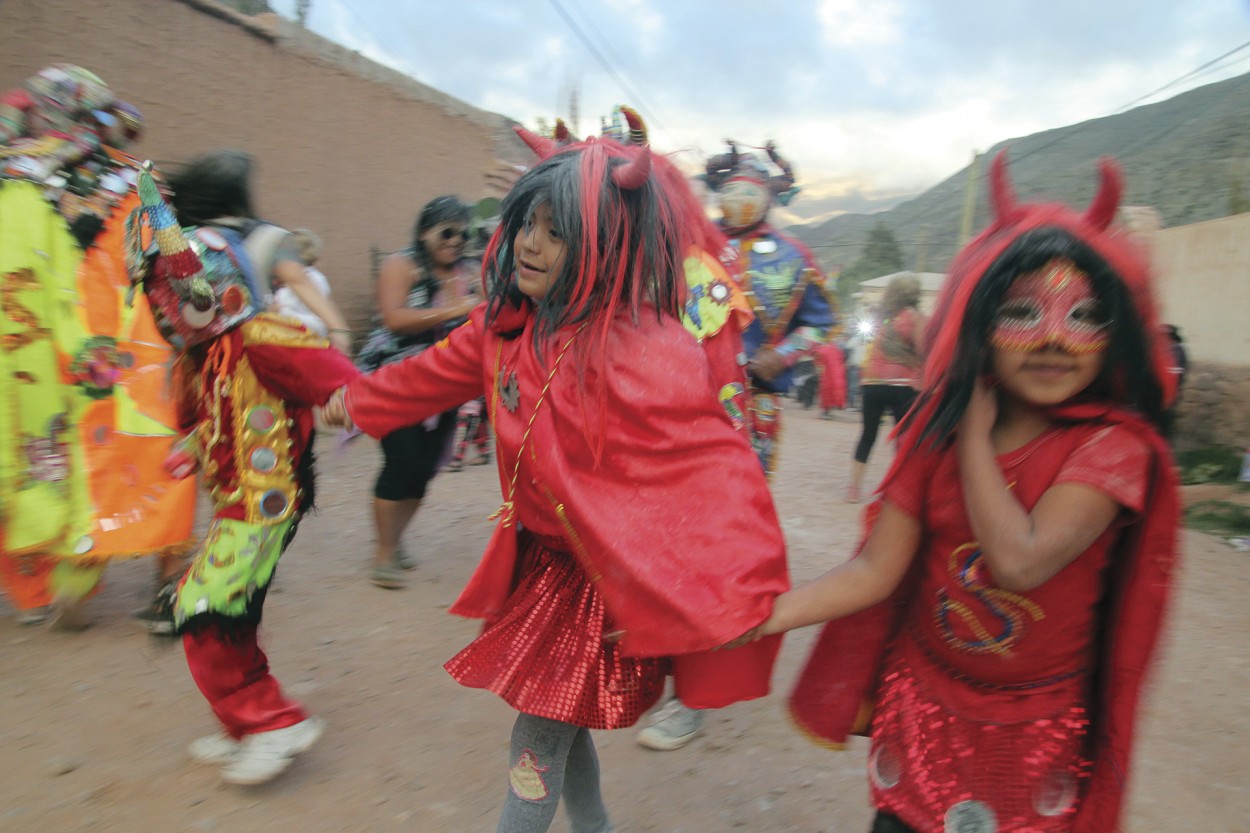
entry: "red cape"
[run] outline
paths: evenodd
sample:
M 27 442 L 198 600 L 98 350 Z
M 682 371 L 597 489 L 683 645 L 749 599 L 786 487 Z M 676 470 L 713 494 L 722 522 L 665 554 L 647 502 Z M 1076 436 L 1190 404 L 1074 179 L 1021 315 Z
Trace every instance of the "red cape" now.
M 350 384 L 346 400 L 353 422 L 376 437 L 485 393 L 497 438 L 501 481 L 507 496 L 518 453 L 524 453 L 514 500 L 515 519 L 505 511 L 475 573 L 451 610 L 461 616 L 495 616 L 511 590 L 516 562 L 516 523 L 565 539 L 623 632 L 619 643 L 626 656 L 674 656 L 679 696 L 692 707 L 713 707 L 764 694 L 780 640 L 771 639 L 730 651 L 711 651 L 765 621 L 778 594 L 789 588 L 783 538 L 767 482 L 747 439 L 736 429 L 716 397 L 722 374 L 741 370 L 714 369 L 703 349 L 676 319 L 645 313 L 637 323 L 626 314 L 615 319 L 602 346 L 589 330 L 575 338 L 576 327 L 564 328 L 538 352 L 533 345 L 533 318 L 525 314 L 488 328 L 482 306 L 441 345 Z M 513 413 L 505 409 L 496 380 L 501 370 L 518 375 L 522 401 Z M 571 337 L 576 341 L 558 367 L 555 360 Z M 507 340 L 497 330 L 524 330 Z M 546 391 L 540 408 L 532 404 L 540 389 Z M 588 361 L 579 349 L 596 351 Z

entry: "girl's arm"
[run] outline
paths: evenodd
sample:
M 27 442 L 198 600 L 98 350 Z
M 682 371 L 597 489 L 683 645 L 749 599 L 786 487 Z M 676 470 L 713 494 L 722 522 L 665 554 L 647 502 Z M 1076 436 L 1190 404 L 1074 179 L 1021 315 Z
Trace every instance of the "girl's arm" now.
M 958 431 L 957 445 L 963 493 L 971 528 L 980 546 L 995 584 L 1006 591 L 1029 591 L 1049 580 L 1097 540 L 1119 514 L 1119 504 L 1103 491 L 1081 483 L 1060 483 L 1049 488 L 1029 513 L 1012 494 L 999 466 L 991 435 L 997 414 L 996 393 L 979 380 Z
M 483 395 L 485 386 L 482 367 L 485 303 L 473 311 L 468 322 L 452 331 L 448 337 L 417 355 L 389 364 L 368 375 L 357 378 L 346 387 L 341 403 L 344 419 L 375 438 L 380 438 L 399 428 L 410 426 Z M 332 403 L 327 416 L 339 423 L 340 403 Z
M 396 254 L 388 257 L 383 263 L 377 282 L 377 293 L 378 305 L 383 325 L 392 332 L 402 335 L 415 335 L 467 315 L 479 301 L 474 297 L 456 299 L 447 304 L 425 309 L 415 309 L 407 306 L 407 297 L 413 286 L 416 268 L 411 258 L 401 254 Z
M 920 545 L 921 526 L 919 521 L 887 501 L 860 553 L 855 557 L 815 579 L 777 597 L 772 614 L 753 636 L 769 635 L 850 615 L 887 599 L 903 579 Z
M 331 344 L 346 355 L 351 353 L 351 332 L 345 319 L 332 300 L 321 292 L 308 276 L 302 264 L 291 260 L 280 260 L 273 266 L 273 276 L 275 285 L 284 285 L 290 288 L 304 305 L 326 323 Z

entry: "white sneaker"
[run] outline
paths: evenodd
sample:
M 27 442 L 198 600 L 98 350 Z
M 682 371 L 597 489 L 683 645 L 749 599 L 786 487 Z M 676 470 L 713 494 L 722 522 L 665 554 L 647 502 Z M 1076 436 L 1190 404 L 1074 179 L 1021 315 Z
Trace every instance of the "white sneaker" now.
M 208 764 L 226 763 L 234 757 L 241 746 L 241 742 L 234 739 L 223 733 L 202 737 L 189 744 L 187 751 L 190 758 L 196 762 Z
M 282 729 L 248 735 L 243 738 L 236 753 L 228 760 L 222 770 L 222 779 L 229 783 L 240 785 L 255 785 L 265 783 L 285 771 L 291 764 L 295 756 L 310 749 L 320 737 L 324 730 L 324 721 L 314 716 L 299 723 Z
M 658 751 L 671 751 L 682 747 L 695 738 L 702 730 L 704 718 L 703 711 L 688 708 L 674 697 L 653 714 L 650 725 L 641 731 L 636 739 L 641 746 Z

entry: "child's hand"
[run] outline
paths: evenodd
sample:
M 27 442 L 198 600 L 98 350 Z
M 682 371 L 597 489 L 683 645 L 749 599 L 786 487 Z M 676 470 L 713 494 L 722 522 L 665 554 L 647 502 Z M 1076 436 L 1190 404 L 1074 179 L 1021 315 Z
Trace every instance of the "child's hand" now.
M 717 648 L 716 650 L 729 650 L 740 647 L 754 642 L 761 638 L 764 634 L 764 624 L 753 628 L 737 638 Z
M 321 408 L 320 415 L 322 420 L 326 425 L 343 427 L 349 429 L 353 427 L 345 406 L 345 387 L 335 391 L 325 405 Z
M 749 369 L 752 374 L 763 381 L 770 381 L 785 371 L 786 365 L 784 357 L 774 349 L 769 347 L 764 347 L 757 351 L 748 364 Z
M 979 376 L 975 382 L 971 397 L 960 424 L 960 434 L 969 437 L 989 437 L 996 420 L 998 406 L 996 389 L 991 386 L 987 377 Z

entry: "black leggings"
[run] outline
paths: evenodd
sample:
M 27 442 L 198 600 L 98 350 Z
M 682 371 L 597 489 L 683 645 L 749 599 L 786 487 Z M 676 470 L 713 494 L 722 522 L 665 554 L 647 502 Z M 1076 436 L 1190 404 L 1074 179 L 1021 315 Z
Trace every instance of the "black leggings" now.
M 861 386 L 862 398 L 862 433 L 855 451 L 854 458 L 857 462 L 866 463 L 876 439 L 881 420 L 886 410 L 890 411 L 896 424 L 901 420 L 916 398 L 917 390 L 903 385 L 888 385 L 870 384 Z
M 436 426 L 428 431 L 420 424 L 399 429 L 381 439 L 384 463 L 375 484 L 374 496 L 380 499 L 394 501 L 421 499 L 425 496 L 427 486 L 437 472 L 439 463 L 447 449 L 456 426 L 456 410 L 440 414 Z

